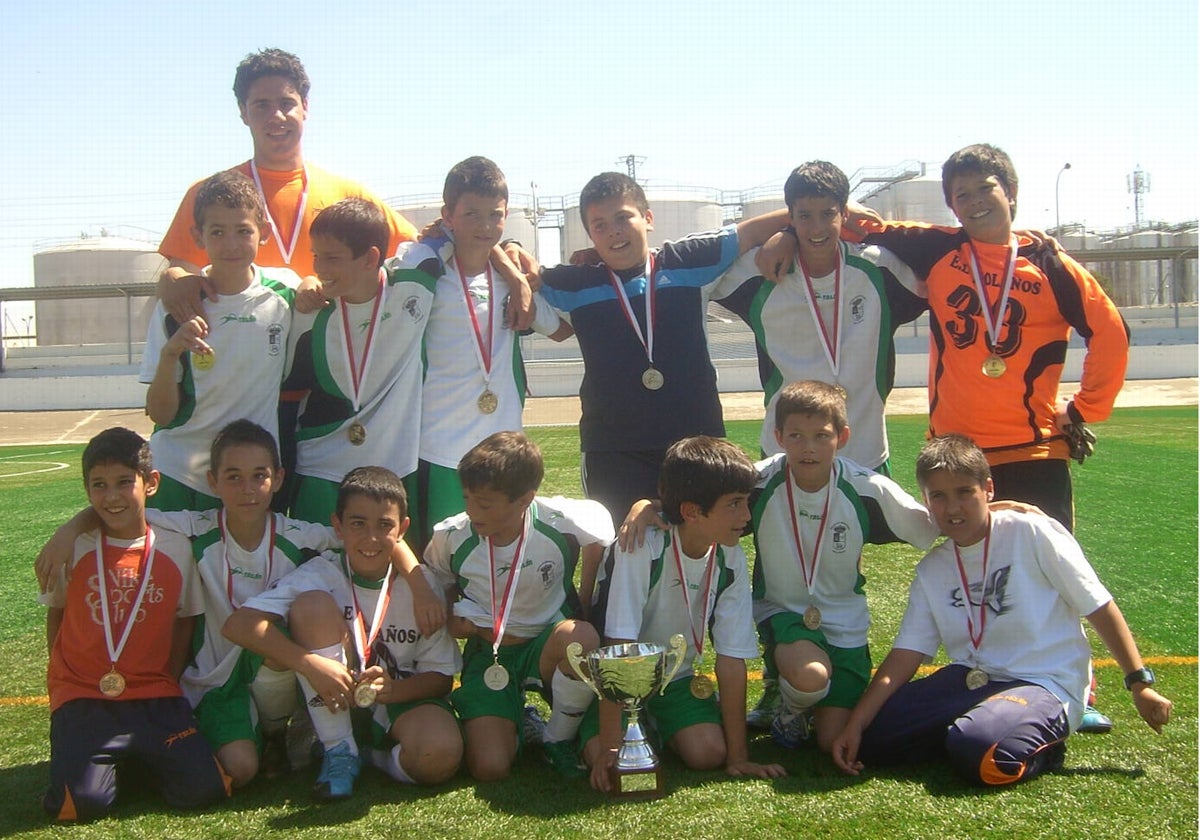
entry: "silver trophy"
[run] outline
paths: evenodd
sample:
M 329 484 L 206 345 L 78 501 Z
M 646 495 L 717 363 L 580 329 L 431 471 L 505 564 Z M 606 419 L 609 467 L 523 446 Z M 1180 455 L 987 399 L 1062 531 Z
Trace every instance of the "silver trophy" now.
M 584 653 L 579 643 L 568 644 L 566 653 L 568 661 L 575 672 L 603 700 L 609 700 L 622 706 L 628 717 L 624 738 L 618 752 L 616 764 L 609 772 L 613 795 L 620 797 L 654 798 L 664 795 L 663 777 L 659 759 L 646 739 L 640 720 L 640 714 L 643 702 L 655 693 L 662 693 L 684 661 L 687 644 L 681 634 L 671 637 L 669 651 L 661 646 L 647 643 L 629 643 L 604 647 Z M 668 661 L 672 656 L 675 662 L 668 668 Z

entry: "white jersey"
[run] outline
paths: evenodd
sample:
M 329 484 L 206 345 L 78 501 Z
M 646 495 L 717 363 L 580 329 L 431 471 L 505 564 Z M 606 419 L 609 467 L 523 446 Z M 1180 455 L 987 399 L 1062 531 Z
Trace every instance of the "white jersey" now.
M 946 540 L 918 563 L 908 605 L 893 646 L 933 657 L 941 644 L 952 663 L 982 669 L 994 680 L 1025 680 L 1048 689 L 1063 702 L 1073 730 L 1082 718 L 1090 677 L 1090 647 L 1079 620 L 1112 600 L 1072 536 L 1058 522 L 1044 515 L 999 511 L 991 513 L 990 539 L 959 549 L 969 594 L 965 594 L 952 540 Z M 977 650 L 972 643 L 968 615 L 976 633 L 984 636 Z M 986 577 L 983 568 L 985 545 L 987 549 Z
M 485 273 L 467 278 L 469 298 L 476 319 L 472 323 L 457 264 L 451 259 L 438 279 L 425 339 L 425 364 L 421 416 L 420 459 L 453 470 L 469 449 L 496 431 L 521 431 L 526 379 L 518 337 L 504 322 L 504 305 L 510 288 L 498 272 Z M 536 310 L 532 330 L 548 336 L 559 327 L 559 316 L 540 294 L 534 294 Z M 412 268 L 432 259 L 438 267 L 442 265 L 428 245 L 413 243 L 406 249 L 402 245 L 402 264 Z M 486 414 L 479 409 L 478 398 L 489 390 L 497 400 L 495 411 Z M 490 336 L 490 374 L 484 375 L 484 355 L 477 339 L 476 324 L 485 347 Z
M 749 660 L 760 655 L 752 614 L 747 560 L 740 546 L 716 546 L 711 575 L 707 575 L 705 557 L 693 558 L 678 550 L 684 576 L 681 580 L 674 547 L 679 535 L 674 526 L 668 531 L 648 529 L 643 546 L 626 553 L 615 547 L 604 563 L 597 607 L 604 615 L 603 637 L 611 639 L 629 639 L 668 647 L 671 637 L 681 633 L 687 643 L 685 661 L 676 678 L 691 674 L 697 653 L 697 639 L 704 643 L 706 630 L 717 655 Z M 685 581 L 688 601 L 683 596 Z
M 599 503 L 589 500 L 537 497 L 526 512 L 524 536 L 505 546 L 496 546 L 478 536 L 464 512 L 437 524 L 423 558 L 446 588 L 453 587 L 462 595 L 453 608 L 454 614 L 467 619 L 477 626 L 493 631 L 493 594 L 497 612 L 501 607 L 513 569 L 518 548 L 522 551 L 518 577 L 512 591 L 512 605 L 503 633 L 523 638 L 534 638 L 550 625 L 575 616 L 579 604 L 573 578 L 580 546 L 592 544 L 608 545 L 615 538 L 610 515 Z
M 427 639 L 422 635 L 416 624 L 411 589 L 401 575 L 393 575 L 388 603 L 377 638 L 371 648 L 373 663 L 382 666 L 391 679 L 401 679 L 414 674 L 432 672 L 452 676 L 462 668 L 459 648 L 444 626 Z M 384 595 L 383 580 L 368 580 L 352 573 L 341 552 L 327 552 L 304 564 L 278 582 L 276 586 L 246 601 L 245 607 L 285 617 L 296 598 L 305 592 L 320 591 L 330 594 L 341 610 L 352 638 L 355 632 L 355 598 L 361 611 L 364 631 L 369 632 L 379 598 Z M 428 582 L 433 586 L 433 576 L 421 568 Z
M 821 610 L 821 630 L 830 644 L 844 649 L 867 645 L 870 621 L 861 566 L 863 545 L 905 542 L 927 551 L 940 533 L 926 509 L 895 482 L 842 457 L 835 458 L 831 483 L 816 493 L 805 492 L 790 479 L 785 455 L 779 454 L 755 464 L 759 474 L 758 492 L 751 498 L 756 559 L 753 582 L 755 623 L 782 612 L 802 615 L 810 605 Z M 805 552 L 803 571 L 793 529 L 794 520 Z M 789 513 L 788 482 L 791 486 L 795 520 Z M 814 563 L 814 551 L 820 539 L 820 549 Z M 829 509 L 822 521 L 827 496 Z M 811 588 L 806 582 L 806 575 L 812 578 Z
M 192 550 L 204 595 L 204 626 L 200 646 L 179 681 L 185 695 L 194 708 L 210 689 L 224 685 L 231 676 L 242 649 L 222 635 L 223 625 L 236 607 L 274 585 L 299 565 L 321 551 L 338 547 L 340 543 L 332 528 L 292 519 L 277 513 L 271 514 L 257 548 L 247 551 L 235 540 L 223 534 L 217 510 L 166 512 L 147 509 L 146 518 L 154 528 L 165 527 L 183 533 L 192 539 Z
M 155 469 L 194 490 L 208 495 L 207 473 L 212 440 L 227 423 L 244 418 L 256 422 L 278 439 L 279 386 L 284 373 L 295 289 L 301 280 L 290 269 L 254 267 L 255 279 L 245 291 L 205 302 L 205 318 L 210 331 L 205 340 L 214 350 L 212 357 L 197 357 L 185 352 L 176 367 L 176 379 L 182 390 L 180 407 L 172 422 L 157 426 L 150 440 Z M 148 328 L 139 381 L 148 384 L 153 381 L 162 351 L 178 325 L 157 302 Z
M 385 300 L 375 314 L 376 298 L 357 304 L 335 301 L 314 314 L 297 314 L 286 389 L 309 392 L 302 402 L 298 421 L 296 473 L 337 483 L 353 468 L 370 465 L 383 466 L 404 477 L 416 470 L 421 412 L 421 363 L 422 341 L 433 299 L 434 278 L 422 271 L 403 269 L 394 258 L 385 264 Z M 359 407 L 355 410 L 351 360 L 345 338 L 343 306 L 350 326 L 354 370 L 366 369 L 358 390 Z M 356 421 L 367 430 L 362 445 L 351 444 L 350 427 Z M 369 362 L 364 366 L 364 352 L 374 313 L 376 324 L 371 341 Z
M 913 272 L 895 255 L 881 247 L 842 244 L 845 261 L 841 279 L 840 314 L 834 312 L 835 272 L 811 279 L 817 306 L 832 342 L 833 322 L 838 319 L 837 373 L 833 371 L 823 335 L 815 320 L 804 275 L 798 268 L 774 284 L 762 279 L 754 263 L 757 248 L 741 256 L 710 292 L 710 296 L 743 318 L 755 332 L 766 408 L 759 442 L 764 454 L 782 452 L 775 438 L 775 406 L 780 388 L 789 383 L 809 379 L 839 384 L 848 391 L 849 425 L 853 433 L 843 452 L 850 460 L 875 468 L 888 459 L 884 405 L 894 383 L 894 329 L 915 318 L 925 309 L 923 289 Z M 735 292 L 754 277 L 757 283 Z

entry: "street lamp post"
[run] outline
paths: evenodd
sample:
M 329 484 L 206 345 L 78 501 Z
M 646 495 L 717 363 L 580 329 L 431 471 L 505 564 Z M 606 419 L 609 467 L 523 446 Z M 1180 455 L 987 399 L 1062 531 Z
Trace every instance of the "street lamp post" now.
M 1062 174 L 1071 168 L 1071 164 L 1067 161 L 1059 171 L 1056 177 L 1055 199 L 1056 219 L 1056 236 L 1061 238 L 1062 234 L 1060 214 L 1059 186 Z

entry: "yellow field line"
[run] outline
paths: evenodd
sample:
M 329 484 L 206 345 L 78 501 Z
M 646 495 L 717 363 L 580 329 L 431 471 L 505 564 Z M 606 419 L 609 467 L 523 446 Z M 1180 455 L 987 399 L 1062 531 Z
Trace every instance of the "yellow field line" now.
M 1194 656 L 1156 656 L 1143 658 L 1146 665 L 1153 666 L 1185 666 L 1198 664 L 1198 658 Z M 0 707 L 9 706 L 26 706 L 49 705 L 49 700 L 46 695 L 40 696 L 10 697 L 0 698 Z M 1116 667 L 1115 661 L 1111 659 L 1097 659 L 1093 661 L 1093 668 L 1111 668 Z M 939 666 L 927 665 L 918 670 L 920 674 L 926 675 L 935 671 Z

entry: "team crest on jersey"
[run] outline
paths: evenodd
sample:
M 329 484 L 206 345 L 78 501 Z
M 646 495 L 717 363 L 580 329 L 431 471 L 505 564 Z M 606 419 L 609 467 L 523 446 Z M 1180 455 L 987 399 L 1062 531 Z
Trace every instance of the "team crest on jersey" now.
M 538 569 L 544 588 L 548 590 L 553 583 L 554 564 L 550 561 L 546 561 L 539 566 Z
M 991 613 L 998 616 L 1008 613 L 1012 608 L 1007 599 L 1007 584 L 1012 568 L 1007 566 L 993 572 L 989 577 L 982 591 L 979 583 L 971 583 L 969 602 L 972 608 L 985 604 L 990 609 Z M 965 606 L 961 587 L 957 587 L 952 591 L 951 602 L 954 607 L 960 608 Z
M 282 348 L 282 336 L 283 328 L 281 324 L 277 323 L 273 323 L 268 328 L 268 355 L 273 357 L 280 355 Z
M 846 551 L 848 543 L 848 534 L 849 530 L 848 525 L 844 522 L 839 522 L 834 524 L 830 531 L 831 544 L 833 553 L 842 553 Z
M 862 323 L 865 317 L 865 297 L 860 295 L 853 298 L 850 303 L 850 311 L 851 319 L 854 324 Z
M 410 296 L 403 302 L 403 309 L 411 318 L 414 322 L 422 319 L 423 313 L 419 299 L 415 296 Z

